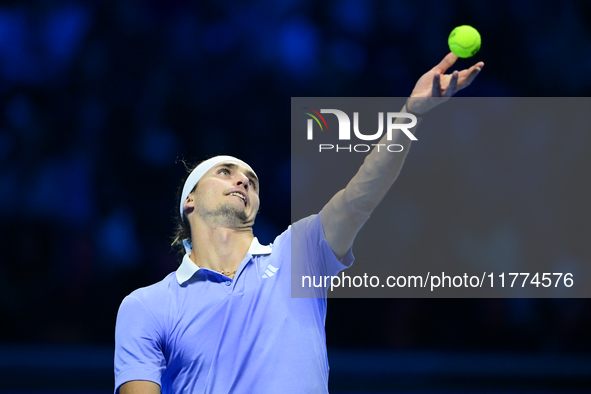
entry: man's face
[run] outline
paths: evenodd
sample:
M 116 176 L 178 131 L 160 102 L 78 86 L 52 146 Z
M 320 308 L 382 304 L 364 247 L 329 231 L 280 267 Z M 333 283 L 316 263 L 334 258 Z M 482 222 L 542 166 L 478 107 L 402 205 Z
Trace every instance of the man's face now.
M 197 187 L 193 193 L 195 212 L 202 218 L 220 226 L 239 227 L 252 226 L 259 208 L 260 203 L 258 193 L 258 179 L 252 171 L 238 162 L 228 161 L 215 166 L 206 173 L 199 181 Z

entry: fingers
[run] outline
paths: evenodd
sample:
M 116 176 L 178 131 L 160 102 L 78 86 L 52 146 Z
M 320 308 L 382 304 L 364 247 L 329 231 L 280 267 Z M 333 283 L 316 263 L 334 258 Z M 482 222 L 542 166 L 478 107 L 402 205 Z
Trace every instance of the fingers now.
M 433 68 L 439 73 L 443 73 L 457 61 L 458 57 L 459 56 L 455 55 L 452 51 L 450 53 L 446 55 L 442 61 L 436 66 Z
M 469 86 L 479 73 L 484 65 L 484 63 L 483 62 L 479 62 L 473 66 L 468 70 L 464 70 L 466 71 L 464 75 L 460 84 L 460 89 L 463 89 L 465 87 Z
M 479 62 L 468 69 L 460 72 L 454 71 L 451 76 L 443 74 L 445 70 L 455 63 L 458 58 L 455 54 L 451 53 L 445 57 L 441 63 L 432 70 L 434 73 L 431 93 L 432 97 L 451 97 L 460 90 L 470 85 L 484 66 L 484 62 Z M 444 78 L 445 90 L 442 90 L 442 78 Z M 447 82 L 449 77 L 449 85 Z
M 433 78 L 432 89 L 432 97 L 441 97 L 441 75 L 438 73 L 436 73 Z
M 445 91 L 442 95 L 444 97 L 450 97 L 454 95 L 457 91 L 458 89 L 458 85 L 459 73 L 456 69 L 456 71 L 454 71 L 451 77 L 450 82 L 448 86 Z

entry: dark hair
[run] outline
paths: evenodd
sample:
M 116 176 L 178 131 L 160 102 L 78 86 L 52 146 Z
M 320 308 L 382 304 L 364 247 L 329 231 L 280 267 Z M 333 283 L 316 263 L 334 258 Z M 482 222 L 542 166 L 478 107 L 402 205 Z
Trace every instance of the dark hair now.
M 175 230 L 172 239 L 171 247 L 181 256 L 181 262 L 182 260 L 182 256 L 186 253 L 184 247 L 183 240 L 188 239 L 191 243 L 191 232 L 190 225 L 185 213 L 181 216 L 178 209 L 181 203 L 182 192 L 186 181 L 190 174 L 197 166 L 204 161 L 190 167 L 184 160 L 180 160 L 184 165 L 187 173 L 183 178 L 177 190 L 177 195 L 176 199 L 177 203 L 175 207 Z M 194 192 L 198 184 L 197 183 L 190 193 Z

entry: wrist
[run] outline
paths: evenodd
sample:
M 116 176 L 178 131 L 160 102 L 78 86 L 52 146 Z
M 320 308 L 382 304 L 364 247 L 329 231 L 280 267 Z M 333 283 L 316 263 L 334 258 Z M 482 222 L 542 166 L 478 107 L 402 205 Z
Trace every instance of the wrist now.
M 425 114 L 426 113 L 421 113 L 415 112 L 410 110 L 409 107 L 408 103 L 409 99 L 408 98 L 404 106 L 404 111 L 408 113 L 413 115 L 418 118 L 422 118 Z

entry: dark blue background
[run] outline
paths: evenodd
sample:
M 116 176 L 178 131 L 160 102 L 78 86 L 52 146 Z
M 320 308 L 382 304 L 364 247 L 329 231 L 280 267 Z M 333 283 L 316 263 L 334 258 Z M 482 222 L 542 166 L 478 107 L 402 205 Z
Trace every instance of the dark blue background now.
M 473 60 L 459 60 L 457 69 L 481 60 L 487 64 L 475 84 L 460 94 L 466 96 L 588 96 L 591 89 L 591 3 L 570 1 L 385 1 L 371 0 L 216 2 L 192 2 L 187 0 L 51 1 L 4 1 L 0 6 L 0 312 L 0 390 L 111 390 L 114 319 L 121 299 L 136 288 L 154 283 L 176 268 L 178 258 L 170 247 L 176 205 L 176 189 L 186 170 L 180 160 L 195 162 L 217 154 L 234 154 L 251 164 L 261 179 L 261 211 L 254 229 L 261 242 L 269 242 L 290 224 L 290 96 L 408 96 L 416 80 L 448 53 L 447 36 L 456 25 L 471 24 L 481 31 L 483 47 Z M 331 390 L 394 390 L 440 392 L 447 390 L 561 390 L 590 388 L 590 300 L 329 300 L 327 335 L 332 367 Z M 589 173 L 581 165 L 564 190 L 575 198 Z M 582 239 L 588 239 L 587 226 L 582 226 Z

